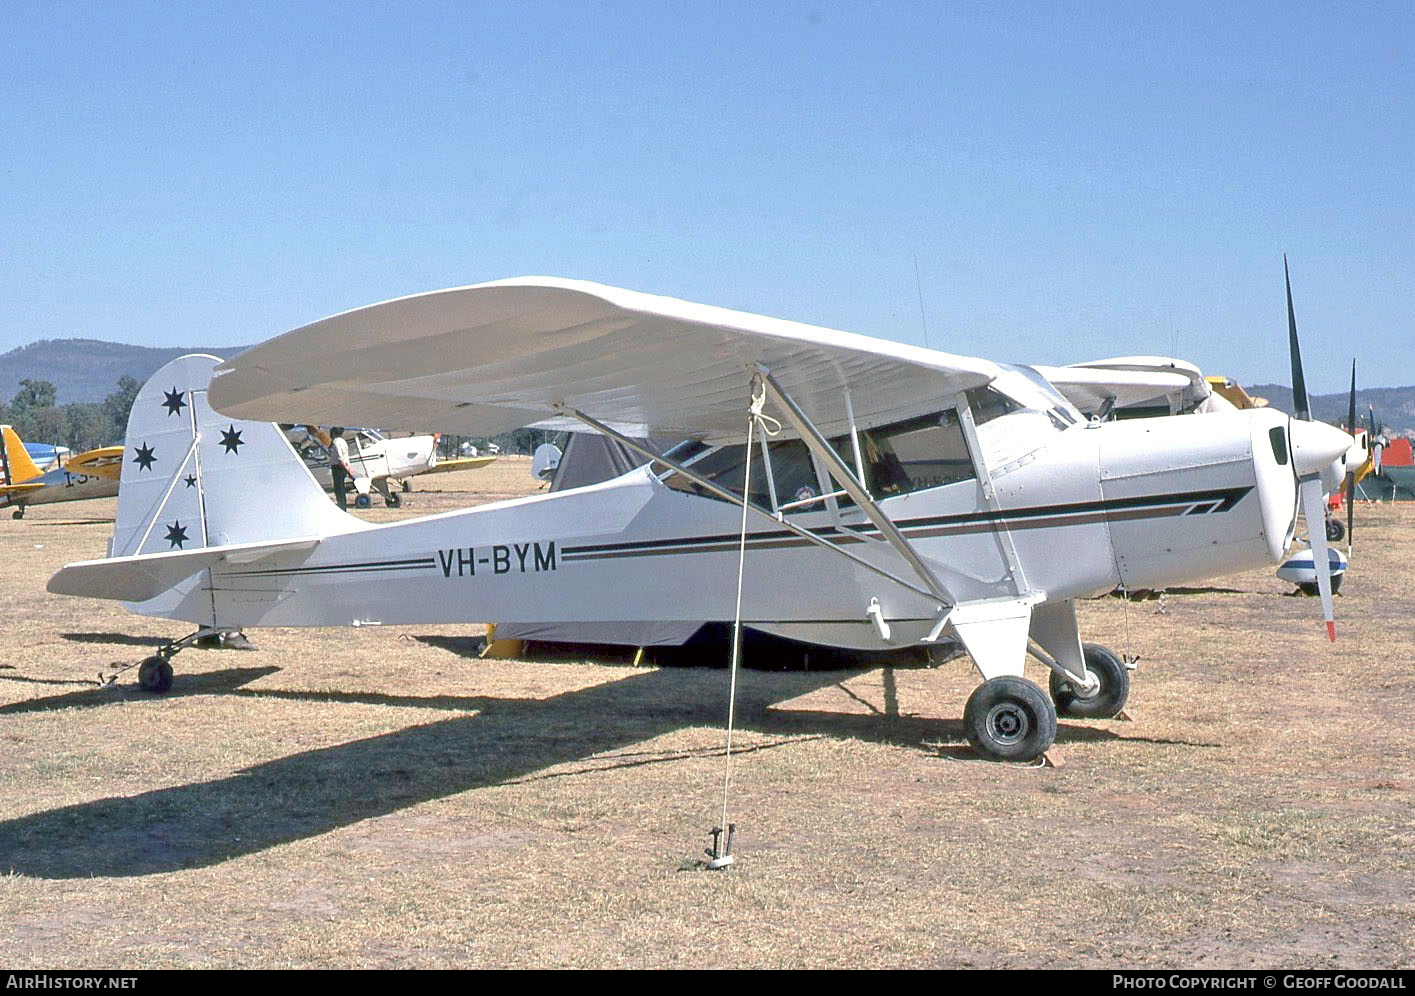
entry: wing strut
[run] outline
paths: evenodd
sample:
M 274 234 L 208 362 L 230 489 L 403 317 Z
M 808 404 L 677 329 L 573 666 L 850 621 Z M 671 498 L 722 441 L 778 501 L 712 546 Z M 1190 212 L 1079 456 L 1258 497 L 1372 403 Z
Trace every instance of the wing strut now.
M 775 401 L 812 453 L 824 463 L 831 475 L 864 512 L 884 537 L 916 572 L 934 597 L 948 605 L 956 603 L 930 568 L 869 494 L 850 468 L 766 368 L 758 365 L 757 369 L 766 386 L 768 394 Z
M 594 430 L 611 438 L 652 461 L 666 466 L 718 497 L 735 505 L 743 506 L 804 539 L 834 552 L 871 571 L 924 597 L 937 598 L 950 606 L 953 600 L 921 587 L 818 535 L 768 511 L 725 489 L 672 458 L 655 452 L 583 412 L 565 405 L 556 405 L 556 413 L 574 417 Z

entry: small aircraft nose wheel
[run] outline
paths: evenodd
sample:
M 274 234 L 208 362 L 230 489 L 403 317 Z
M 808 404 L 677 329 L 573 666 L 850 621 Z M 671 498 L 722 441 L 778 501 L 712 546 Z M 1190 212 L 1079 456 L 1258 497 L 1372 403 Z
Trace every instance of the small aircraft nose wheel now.
M 361 509 L 368 509 L 371 505 L 371 500 L 369 496 L 365 494 L 359 494 L 355 500 L 355 507 Z
M 1326 524 L 1326 537 L 1329 542 L 1338 542 L 1344 538 L 1346 534 L 1346 529 L 1344 524 L 1337 519 L 1333 518 L 1328 520 Z
M 171 689 L 173 681 L 173 670 L 169 661 L 160 655 L 154 655 L 143 660 L 139 667 L 138 682 L 141 688 L 146 691 L 157 694 L 164 693 Z
M 1059 714 L 1075 717 L 1109 719 L 1117 715 L 1125 705 L 1130 687 L 1129 672 L 1117 655 L 1105 647 L 1094 644 L 1084 644 L 1083 651 L 1086 670 L 1098 679 L 1098 686 L 1088 691 L 1078 688 L 1069 680 L 1052 671 L 1050 681 L 1050 694 Z
M 385 503 L 388 508 L 399 508 L 402 504 L 402 498 L 400 492 L 390 491 L 385 498 Z
M 1056 733 L 1056 710 L 1039 687 L 1026 679 L 1012 676 L 998 676 L 982 683 L 970 696 L 965 707 L 964 719 L 968 740 L 978 754 L 988 760 L 1011 761 L 1032 761 L 1052 746 Z

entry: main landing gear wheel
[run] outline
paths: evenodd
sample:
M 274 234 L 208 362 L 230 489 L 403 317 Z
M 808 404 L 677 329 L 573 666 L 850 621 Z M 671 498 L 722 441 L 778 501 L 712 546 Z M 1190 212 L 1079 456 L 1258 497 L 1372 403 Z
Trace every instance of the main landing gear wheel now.
M 1315 597 L 1319 595 L 1319 589 L 1316 582 L 1302 582 L 1297 585 L 1299 589 L 1304 595 Z M 1345 574 L 1333 574 L 1330 579 L 1331 591 L 1333 594 L 1337 594 Z
M 369 496 L 365 494 L 359 494 L 355 500 L 355 507 L 361 509 L 368 509 L 371 505 L 371 500 Z
M 1054 743 L 1057 721 L 1056 710 L 1039 687 L 1026 679 L 1012 676 L 999 676 L 983 682 L 970 696 L 965 707 L 964 719 L 968 740 L 978 754 L 988 760 L 1011 761 L 1031 761 L 1043 754 Z
M 1059 714 L 1082 718 L 1109 719 L 1118 714 L 1127 700 L 1130 684 L 1129 672 L 1122 661 L 1110 650 L 1100 645 L 1086 644 L 1083 648 L 1086 671 L 1098 679 L 1098 687 L 1088 693 L 1076 687 L 1072 682 L 1053 671 L 1050 680 L 1050 693 Z
M 402 498 L 400 492 L 390 491 L 385 497 L 385 503 L 388 508 L 399 508 L 402 504 Z
M 16 520 L 23 519 L 24 515 L 24 511 L 23 507 L 15 509 L 12 513 L 12 518 Z
M 1344 538 L 1346 534 L 1345 524 L 1334 518 L 1327 521 L 1326 526 L 1326 537 L 1329 542 L 1338 542 Z
M 169 691 L 173 682 L 173 670 L 171 665 L 163 656 L 155 655 L 145 659 L 139 667 L 138 682 L 141 688 L 146 691 L 159 694 Z

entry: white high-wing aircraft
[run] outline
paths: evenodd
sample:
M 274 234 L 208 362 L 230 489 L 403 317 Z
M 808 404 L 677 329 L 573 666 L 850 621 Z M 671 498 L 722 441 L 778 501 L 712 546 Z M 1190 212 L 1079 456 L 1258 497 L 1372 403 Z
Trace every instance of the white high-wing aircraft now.
M 142 663 L 140 684 L 155 691 L 171 686 L 171 656 L 202 634 L 249 627 L 392 623 L 731 620 L 771 633 L 847 648 L 894 649 L 954 636 L 967 648 L 983 679 L 964 710 L 969 739 L 986 758 L 1033 759 L 1053 742 L 1058 708 L 1073 715 L 1114 716 L 1128 691 L 1128 672 L 1110 651 L 1082 647 L 1073 601 L 1119 587 L 1157 589 L 1280 561 L 1293 536 L 1299 480 L 1304 500 L 1353 441 L 1338 429 L 1265 409 L 1111 422 L 1087 420 L 1036 370 L 578 281 L 527 277 L 406 297 L 343 313 L 270 340 L 225 363 L 195 355 L 171 362 L 139 394 L 130 419 L 117 518 L 108 558 L 65 566 L 49 580 L 50 592 L 124 600 L 134 612 L 185 620 L 201 627 Z M 375 526 L 336 510 L 274 425 L 253 418 L 321 424 L 373 424 L 489 436 L 527 425 L 600 431 L 643 453 L 642 437 L 692 440 L 603 484 Z M 1052 699 L 1022 675 L 1029 652 L 1052 671 Z M 162 396 L 175 382 L 191 401 L 186 415 L 174 416 Z M 248 500 L 251 493 L 281 495 L 275 509 Z
M 406 479 L 435 469 L 438 463 L 435 435 L 427 434 L 390 438 L 373 429 L 354 428 L 345 430 L 353 479 L 356 507 L 367 508 L 371 503 L 371 492 L 377 491 L 389 507 L 398 507 L 402 504 L 399 489 L 404 489 Z M 333 490 L 330 445 L 327 433 L 304 426 L 286 433 L 324 489 Z

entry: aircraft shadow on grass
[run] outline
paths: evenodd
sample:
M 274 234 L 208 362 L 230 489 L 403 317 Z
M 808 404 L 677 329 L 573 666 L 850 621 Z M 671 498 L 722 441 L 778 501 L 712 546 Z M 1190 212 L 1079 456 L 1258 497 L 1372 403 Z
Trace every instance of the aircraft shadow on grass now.
M 301 752 L 253 766 L 223 778 L 67 806 L 0 822 L 0 871 L 53 879 L 140 876 L 207 866 L 322 833 L 438 798 L 493 785 L 686 759 L 706 752 L 635 752 L 613 758 L 599 757 L 688 726 L 720 724 L 722 701 L 687 697 L 701 685 L 677 669 L 652 670 L 544 699 L 449 696 L 422 698 L 356 693 L 250 689 L 245 684 L 279 669 L 271 667 L 182 675 L 172 696 L 224 695 L 381 704 L 478 711 L 326 748 Z M 758 750 L 784 746 L 805 735 L 851 738 L 910 747 L 934 754 L 971 756 L 960 720 L 890 715 L 887 678 L 886 711 L 868 715 L 772 709 L 773 704 L 839 682 L 838 671 L 801 674 L 753 675 L 739 687 L 738 715 L 741 727 L 764 735 L 793 739 L 755 745 Z M 111 704 L 143 695 L 130 687 L 118 690 L 94 688 L 0 708 L 7 713 Z M 1057 741 L 1135 740 L 1103 730 L 1062 724 Z M 547 768 L 592 758 L 593 768 L 543 774 Z
M 91 632 L 67 632 L 59 635 L 64 639 L 71 642 L 111 644 L 130 646 L 152 647 L 154 650 L 169 641 L 161 637 L 141 636 L 119 633 Z

